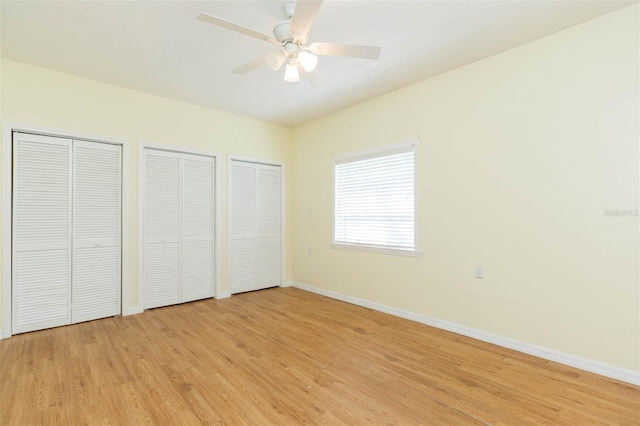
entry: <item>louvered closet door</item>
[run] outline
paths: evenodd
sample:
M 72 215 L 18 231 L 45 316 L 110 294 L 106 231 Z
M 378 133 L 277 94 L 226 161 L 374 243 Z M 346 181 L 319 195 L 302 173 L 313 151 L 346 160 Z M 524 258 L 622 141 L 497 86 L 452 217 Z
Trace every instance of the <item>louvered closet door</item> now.
M 14 159 L 12 274 L 12 334 L 58 326 L 70 323 L 71 283 L 71 140 L 67 139 L 14 133 L 13 149 Z
M 121 146 L 81 141 L 74 141 L 73 218 L 74 237 L 73 243 L 72 308 L 72 323 L 117 315 L 121 313 Z
M 144 291 L 144 309 L 180 303 L 181 299 L 181 244 L 180 240 L 181 230 L 181 165 L 180 154 L 145 148 L 144 209 L 144 259 L 143 263 Z
M 215 165 L 214 158 L 205 156 L 181 154 L 183 163 L 182 210 L 182 302 L 213 297 L 214 269 L 213 257 L 214 251 L 214 187 Z
M 231 288 L 233 293 L 262 289 L 281 285 L 281 172 L 279 167 L 234 160 L 231 164 L 231 231 Z
M 256 258 L 256 286 L 261 289 L 281 285 L 281 191 L 280 168 L 272 166 L 258 165 L 258 203 L 256 217 L 257 221 Z
M 231 165 L 230 223 L 231 255 L 231 292 L 236 293 L 255 289 L 256 276 L 255 272 L 256 252 L 256 185 L 257 171 L 254 164 L 232 160 Z

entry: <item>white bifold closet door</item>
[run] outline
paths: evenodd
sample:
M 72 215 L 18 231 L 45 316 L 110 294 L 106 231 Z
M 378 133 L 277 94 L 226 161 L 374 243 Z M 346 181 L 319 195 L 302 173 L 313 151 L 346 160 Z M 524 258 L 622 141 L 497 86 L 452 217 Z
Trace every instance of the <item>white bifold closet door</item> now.
M 281 273 L 281 167 L 236 160 L 231 160 L 230 204 L 231 274 L 231 292 L 235 293 L 262 289 L 280 285 L 282 280 Z
M 186 302 L 206 298 L 213 296 L 214 271 L 213 265 L 214 251 L 214 159 L 210 157 L 186 154 L 182 154 L 183 167 L 182 220 L 182 302 Z
M 215 161 L 213 157 L 145 148 L 144 209 L 143 229 L 144 239 L 143 268 L 144 308 L 147 309 L 212 297 L 214 284 L 214 207 Z
M 121 146 L 72 140 L 65 138 L 17 133 L 13 133 L 13 220 L 12 265 L 12 333 L 19 333 L 120 314 L 121 269 L 120 265 L 121 251 Z
M 68 139 L 14 133 L 13 150 L 13 208 L 12 281 L 12 330 L 13 334 L 69 324 L 71 319 L 71 165 L 72 140 Z
M 121 314 L 121 150 L 122 146 L 81 141 L 74 141 L 73 196 L 72 312 L 72 323 Z
M 157 150 L 145 149 L 145 161 L 144 238 L 143 274 L 144 278 L 144 297 L 145 309 L 179 303 L 180 295 L 181 252 L 180 248 L 181 172 L 181 163 L 179 154 Z

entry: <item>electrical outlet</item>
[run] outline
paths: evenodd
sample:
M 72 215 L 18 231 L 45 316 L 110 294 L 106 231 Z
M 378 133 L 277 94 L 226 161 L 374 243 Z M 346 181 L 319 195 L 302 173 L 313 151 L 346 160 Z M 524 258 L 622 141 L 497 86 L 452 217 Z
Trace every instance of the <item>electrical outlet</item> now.
M 307 254 L 310 255 L 312 254 L 312 250 L 309 246 L 307 249 Z
M 483 266 L 479 265 L 478 265 L 476 266 L 475 267 L 475 277 L 478 278 L 483 278 L 484 276 L 484 270 Z

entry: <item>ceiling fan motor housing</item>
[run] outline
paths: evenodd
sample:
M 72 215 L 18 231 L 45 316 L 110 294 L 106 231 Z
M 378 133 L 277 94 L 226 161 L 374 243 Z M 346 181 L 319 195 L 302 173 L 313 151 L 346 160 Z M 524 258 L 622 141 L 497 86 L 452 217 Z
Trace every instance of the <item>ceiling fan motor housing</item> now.
M 286 21 L 279 24 L 274 27 L 273 32 L 274 36 L 278 42 L 283 43 L 288 40 L 291 40 L 292 38 L 290 34 L 290 21 Z
M 278 42 L 283 43 L 290 42 L 294 42 L 297 44 L 301 44 L 306 43 L 308 37 L 308 33 L 304 39 L 304 41 L 301 37 L 297 37 L 291 33 L 290 25 L 291 27 L 291 21 L 294 15 L 296 8 L 296 2 L 286 2 L 283 6 L 282 10 L 287 20 L 279 24 L 274 27 L 273 32 L 274 36 Z

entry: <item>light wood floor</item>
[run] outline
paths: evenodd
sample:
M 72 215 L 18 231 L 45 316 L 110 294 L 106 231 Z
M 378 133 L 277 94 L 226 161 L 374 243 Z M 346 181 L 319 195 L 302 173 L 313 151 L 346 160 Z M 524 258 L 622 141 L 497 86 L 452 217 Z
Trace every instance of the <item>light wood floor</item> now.
M 275 424 L 480 425 L 572 424 L 640 424 L 640 388 L 425 326 L 288 287 L 243 294 L 219 301 L 207 300 L 149 311 L 137 316 L 111 318 L 15 336 L 0 342 L 0 425 L 54 424 L 111 424 L 115 425 L 215 423 L 265 425 Z

